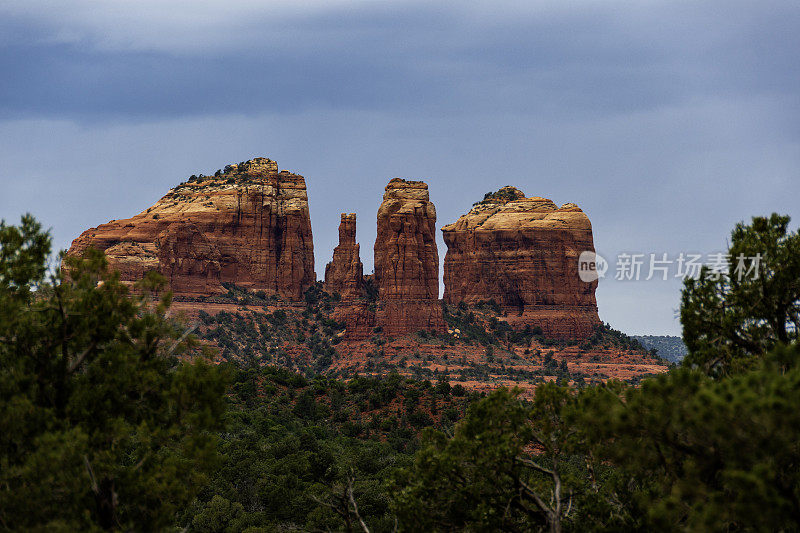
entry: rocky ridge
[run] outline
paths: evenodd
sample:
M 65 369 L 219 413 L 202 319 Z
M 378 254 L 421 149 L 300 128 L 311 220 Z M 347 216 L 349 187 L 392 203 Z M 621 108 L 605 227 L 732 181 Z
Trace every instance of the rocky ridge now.
M 89 229 L 74 241 L 69 253 L 76 255 L 92 245 L 104 251 L 125 282 L 138 281 L 149 269 L 164 273 L 177 297 L 172 310 L 198 323 L 203 341 L 219 348 L 219 360 L 249 360 L 341 376 L 395 372 L 421 379 L 445 379 L 471 390 L 486 390 L 501 385 L 520 386 L 531 393 L 538 382 L 558 378 L 581 382 L 620 378 L 635 382 L 647 375 L 666 370 L 666 364 L 621 337 L 613 335 L 599 322 L 594 294 L 596 283 L 583 283 L 577 276 L 577 254 L 593 249 L 592 224 L 575 203 L 558 206 L 546 198 L 527 197 L 518 189 L 509 186 L 489 194 L 456 222 L 442 227 L 446 245 L 444 303 L 438 299 L 438 252 L 435 239 L 436 211 L 424 182 L 399 179 L 389 181 L 376 217 L 375 273 L 364 277 L 354 214 L 341 214 L 338 243 L 325 270 L 325 283 L 316 282 L 307 191 L 303 177 L 282 170 L 269 158 L 257 158 L 228 166 L 213 177 L 193 176 L 139 215 Z
M 291 303 L 304 301 L 304 293 L 316 283 L 308 197 L 304 177 L 279 169 L 275 160 L 257 158 L 229 166 L 212 176 L 194 177 L 174 188 L 150 208 L 129 219 L 113 221 L 83 232 L 73 243 L 69 253 L 78 254 L 91 245 L 104 251 L 123 281 L 134 283 L 151 269 L 166 276 L 177 300 L 193 300 L 200 306 L 217 301 L 233 286 Z M 444 263 L 445 303 L 472 306 L 490 302 L 498 306 L 500 319 L 518 329 L 540 328 L 547 337 L 565 339 L 587 338 L 599 322 L 594 294 L 596 283 L 583 283 L 577 276 L 577 256 L 583 250 L 593 250 L 591 222 L 575 203 L 558 206 L 546 198 L 526 197 L 520 190 L 509 186 L 488 195 L 457 221 L 441 228 L 448 248 Z M 446 329 L 438 296 L 438 252 L 435 237 L 436 211 L 425 182 L 393 178 L 387 185 L 377 216 L 377 236 L 374 248 L 375 274 L 364 277 L 356 235 L 356 214 L 341 214 L 339 240 L 325 271 L 324 291 L 338 296 L 334 319 L 346 325 L 346 338 L 359 341 L 379 332 L 391 337 L 424 331 L 442 334 Z

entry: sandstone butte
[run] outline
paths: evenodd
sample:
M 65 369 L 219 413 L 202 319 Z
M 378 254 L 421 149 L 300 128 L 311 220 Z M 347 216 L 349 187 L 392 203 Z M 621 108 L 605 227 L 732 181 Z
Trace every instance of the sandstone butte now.
M 68 254 L 79 254 L 91 245 L 105 252 L 112 268 L 120 271 L 122 281 L 133 283 L 150 270 L 160 271 L 167 279 L 177 299 L 199 300 L 226 292 L 222 284 L 229 281 L 243 288 L 298 301 L 316 279 L 306 183 L 304 177 L 282 170 L 269 158 L 256 158 L 238 165 L 228 165 L 223 174 L 191 179 L 171 190 L 150 208 L 129 219 L 116 220 L 84 232 L 73 242 Z M 496 300 L 514 327 L 540 326 L 548 336 L 559 338 L 586 338 L 599 322 L 594 292 L 597 284 L 581 282 L 577 276 L 577 255 L 584 250 L 593 250 L 591 223 L 575 204 L 556 205 L 545 198 L 526 198 L 520 190 L 507 186 L 474 207 L 455 223 L 441 228 L 448 248 L 444 263 L 445 301 L 450 304 Z M 342 297 L 334 315 L 347 325 L 347 338 L 362 339 L 372 335 L 377 325 L 390 337 L 424 330 L 446 332 L 438 295 L 438 253 L 435 238 L 436 211 L 425 183 L 395 178 L 388 183 L 378 213 L 374 276 L 364 277 L 356 236 L 356 215 L 341 214 L 339 242 L 325 271 L 325 289 Z M 377 301 L 366 299 L 365 280 L 378 289 Z
M 558 207 L 551 200 L 538 197 L 526 198 L 521 190 L 508 186 L 487 197 L 455 222 L 441 228 L 447 248 L 444 264 L 444 300 L 451 305 L 493 300 L 501 306 L 509 323 L 518 328 L 527 325 L 541 327 L 548 338 L 577 339 L 588 337 L 600 322 L 595 297 L 596 282 L 582 282 L 578 275 L 578 255 L 585 250 L 594 251 L 591 222 L 577 205 L 568 203 Z
M 377 323 L 387 335 L 397 335 L 424 330 L 442 332 L 446 330 L 438 295 L 439 290 L 438 273 L 439 259 L 435 236 L 436 210 L 429 198 L 428 186 L 423 182 L 393 178 L 386 187 L 382 202 L 377 213 L 377 236 L 374 248 L 375 282 L 378 288 L 379 304 L 377 310 Z
M 172 189 L 150 208 L 129 219 L 113 221 L 85 231 L 72 244 L 68 254 L 79 254 L 90 245 L 104 251 L 112 269 L 119 270 L 123 282 L 139 281 L 146 271 L 156 270 L 166 277 L 177 299 L 209 296 L 223 292 L 222 282 L 231 282 L 241 287 L 300 301 L 305 290 L 315 282 L 313 243 L 306 187 L 304 177 L 285 171 L 278 171 L 277 163 L 267 158 L 256 158 L 238 165 L 228 165 L 220 175 L 192 179 Z

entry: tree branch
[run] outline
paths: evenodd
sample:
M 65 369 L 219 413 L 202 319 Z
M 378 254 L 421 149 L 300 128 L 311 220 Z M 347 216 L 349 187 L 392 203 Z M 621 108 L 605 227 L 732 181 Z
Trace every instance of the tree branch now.
M 555 472 L 551 470 L 547 469 L 528 459 L 521 457 L 517 457 L 516 460 L 521 463 L 534 469 L 549 476 L 555 476 Z
M 352 486 L 353 478 L 348 476 L 348 485 L 347 490 L 350 502 L 352 504 L 356 518 L 357 518 L 364 532 L 365 533 L 370 533 L 370 531 L 359 513 L 357 505 L 353 495 L 353 491 Z
M 84 463 L 90 478 L 92 491 L 96 494 L 99 494 L 99 488 L 87 455 L 84 455 Z
M 182 342 L 197 328 L 197 323 L 192 324 L 170 348 L 165 355 L 170 356 L 180 344 Z
M 549 516 L 552 510 L 541 498 L 534 490 L 523 481 L 519 480 L 520 485 L 528 495 L 532 498 L 534 502 L 540 509 L 544 513 Z
M 70 374 L 77 370 L 91 351 L 97 346 L 97 342 L 93 341 L 86 350 L 79 355 L 67 368 L 67 373 Z

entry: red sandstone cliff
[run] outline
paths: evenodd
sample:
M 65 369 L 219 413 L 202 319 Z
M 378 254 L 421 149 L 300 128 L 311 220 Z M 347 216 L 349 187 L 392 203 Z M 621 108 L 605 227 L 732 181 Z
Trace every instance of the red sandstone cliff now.
M 104 251 L 112 268 L 119 270 L 123 281 L 137 282 L 148 270 L 156 270 L 166 276 L 176 296 L 207 296 L 222 292 L 221 282 L 232 282 L 247 289 L 260 290 L 298 301 L 306 289 L 315 282 L 313 244 L 305 181 L 302 176 L 278 170 L 277 163 L 265 158 L 257 158 L 242 164 L 227 166 L 224 174 L 191 180 L 172 189 L 153 206 L 129 219 L 112 221 L 84 232 L 74 241 L 68 253 L 77 255 L 91 245 Z
M 356 217 L 354 213 L 348 214 L 342 213 L 339 228 L 339 243 L 333 251 L 332 261 L 326 265 L 325 274 L 325 291 L 331 294 L 338 293 L 344 301 L 362 296 L 363 278 L 363 266 L 360 259 L 360 246 L 356 242 Z
M 559 208 L 551 200 L 536 197 L 526 198 L 522 192 L 512 187 L 505 187 L 475 206 L 455 223 L 444 226 L 442 230 L 447 249 L 444 264 L 444 301 L 455 305 L 462 301 L 469 304 L 494 299 L 507 313 L 509 322 L 515 326 L 540 326 L 548 336 L 559 338 L 582 338 L 590 335 L 599 321 L 595 297 L 597 282 L 585 283 L 578 276 L 578 256 L 584 250 L 594 251 L 591 222 L 575 204 L 565 204 Z
M 378 308 L 377 323 L 387 335 L 399 335 L 424 329 L 442 332 L 445 327 L 438 296 L 438 254 L 435 236 L 436 211 L 429 199 L 428 185 L 420 181 L 411 181 L 395 178 L 387 185 L 377 216 L 377 236 L 374 249 L 375 281 L 379 290 L 380 303 Z

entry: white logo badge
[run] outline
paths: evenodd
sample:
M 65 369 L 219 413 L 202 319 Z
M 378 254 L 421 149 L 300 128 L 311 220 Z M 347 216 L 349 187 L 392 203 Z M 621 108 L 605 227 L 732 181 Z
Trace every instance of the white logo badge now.
M 608 269 L 608 264 L 604 258 L 592 251 L 582 251 L 578 259 L 578 273 L 581 280 L 588 283 L 595 281 L 603 277 Z

